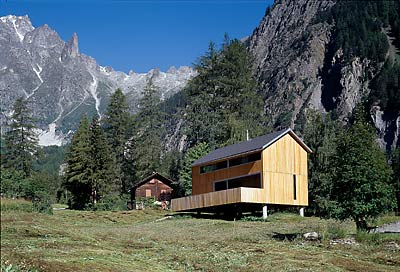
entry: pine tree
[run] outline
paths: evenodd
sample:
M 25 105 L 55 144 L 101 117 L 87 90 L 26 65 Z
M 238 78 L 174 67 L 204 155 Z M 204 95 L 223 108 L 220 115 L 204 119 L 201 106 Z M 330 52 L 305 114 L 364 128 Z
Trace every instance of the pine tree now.
M 202 157 L 208 153 L 210 149 L 207 143 L 199 143 L 193 147 L 187 150 L 187 151 L 184 157 L 183 162 L 182 168 L 179 174 L 179 185 L 183 192 L 183 195 L 191 195 L 192 191 L 192 166 L 193 162 Z
M 66 156 L 66 161 L 67 165 L 65 173 L 65 178 L 64 182 L 66 187 L 72 194 L 73 198 L 70 204 L 71 207 L 77 209 L 83 209 L 86 204 L 90 202 L 91 190 L 90 182 L 92 173 L 91 166 L 92 165 L 90 153 L 91 150 L 89 122 L 85 114 L 81 119 L 79 127 L 77 131 L 72 138 L 69 149 Z
M 367 122 L 362 109 L 358 108 L 355 113 L 354 122 L 350 128 L 340 135 L 337 144 L 337 149 L 332 170 L 333 174 L 330 191 L 329 200 L 327 204 L 329 215 L 340 220 L 351 218 L 355 221 L 358 230 L 365 230 L 367 227 L 367 219 L 376 217 L 384 212 L 390 211 L 395 205 L 393 189 L 391 185 L 392 172 L 388 165 L 384 154 L 375 141 L 375 135 L 371 126 Z
M 89 154 L 91 159 L 90 166 L 91 173 L 89 181 L 91 189 L 91 193 L 92 203 L 95 204 L 102 197 L 108 194 L 114 189 L 114 191 L 118 190 L 121 184 L 115 184 L 116 175 L 115 171 L 115 156 L 108 144 L 107 140 L 97 118 L 94 117 L 90 126 L 90 150 Z
M 226 36 L 221 50 L 216 50 L 214 44 L 210 44 L 208 52 L 200 58 L 199 62 L 195 67 L 199 74 L 190 81 L 186 89 L 187 95 L 190 99 L 186 117 L 187 123 L 187 133 L 189 136 L 189 145 L 192 146 L 200 142 L 207 142 L 212 149 L 225 145 L 245 140 L 246 134 L 246 130 L 249 130 L 252 137 L 265 133 L 268 129 L 265 127 L 266 119 L 263 113 L 263 100 L 261 95 L 257 91 L 257 84 L 252 73 L 252 57 L 241 42 L 237 40 L 231 40 Z
M 158 169 L 160 165 L 161 149 L 161 138 L 165 133 L 165 127 L 163 123 L 163 114 L 159 107 L 160 101 L 160 96 L 157 88 L 153 84 L 150 80 L 143 91 L 142 97 L 139 102 L 139 112 L 135 118 L 135 134 L 131 140 L 130 155 L 134 163 L 135 169 L 135 175 L 137 180 L 140 180 Z
M 128 133 L 130 117 L 128 104 L 125 96 L 121 90 L 117 89 L 111 96 L 107 111 L 105 113 L 102 122 L 105 134 L 110 145 L 116 156 L 116 163 L 117 171 L 116 169 L 118 183 L 121 183 L 120 193 L 127 193 L 128 182 L 130 174 L 129 171 L 128 162 L 125 156 L 126 147 L 128 139 Z
M 6 133 L 5 138 L 6 153 L 4 155 L 4 159 L 5 167 L 11 168 L 22 171 L 26 177 L 30 176 L 32 171 L 32 163 L 37 154 L 38 148 L 38 142 L 35 130 L 35 120 L 32 116 L 31 110 L 28 107 L 27 101 L 22 98 L 18 98 L 15 102 L 12 109 L 11 124 L 9 125 L 9 129 Z

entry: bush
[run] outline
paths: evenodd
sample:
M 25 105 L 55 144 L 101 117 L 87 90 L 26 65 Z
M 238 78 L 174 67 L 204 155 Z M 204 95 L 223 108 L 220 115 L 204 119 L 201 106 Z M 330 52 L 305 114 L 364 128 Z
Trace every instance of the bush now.
M 155 203 L 155 197 L 137 197 L 135 201 L 136 205 L 137 205 L 144 208 L 157 208 L 157 205 Z
M 116 195 L 108 195 L 101 199 L 93 208 L 93 210 L 104 211 L 117 211 L 126 210 L 127 208 L 127 201 L 123 198 L 120 197 Z
M 48 214 L 53 214 L 52 202 L 51 199 L 50 195 L 46 192 L 42 191 L 37 191 L 34 196 L 32 201 L 33 203 L 33 210 L 36 212 Z

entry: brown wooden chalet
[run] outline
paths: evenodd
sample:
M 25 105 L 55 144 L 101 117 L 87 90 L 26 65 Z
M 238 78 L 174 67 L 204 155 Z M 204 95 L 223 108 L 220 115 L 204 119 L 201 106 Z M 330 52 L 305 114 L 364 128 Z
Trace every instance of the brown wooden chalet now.
M 131 200 L 133 204 L 136 199 L 141 198 L 154 197 L 155 201 L 162 202 L 169 202 L 171 199 L 171 195 L 173 190 L 171 187 L 172 182 L 171 180 L 156 172 L 153 173 L 153 174 L 147 177 L 135 185 L 131 189 Z
M 283 130 L 215 150 L 196 161 L 192 164 L 192 196 L 172 200 L 171 206 L 174 211 L 217 211 L 223 209 L 255 210 L 256 209 L 263 210 L 263 216 L 267 217 L 267 205 L 273 205 L 296 206 L 300 208 L 300 214 L 304 214 L 304 207 L 308 205 L 308 181 L 307 156 L 311 151 L 299 137 L 290 129 Z

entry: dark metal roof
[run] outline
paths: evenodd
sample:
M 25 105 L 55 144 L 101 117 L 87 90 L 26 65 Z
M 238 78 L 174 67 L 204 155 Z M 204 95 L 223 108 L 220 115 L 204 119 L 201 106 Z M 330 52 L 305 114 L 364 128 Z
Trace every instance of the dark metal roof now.
M 297 135 L 289 128 L 275 132 L 265 135 L 257 137 L 248 141 L 239 142 L 239 143 L 214 150 L 205 156 L 195 161 L 191 166 L 195 166 L 219 160 L 225 158 L 231 157 L 245 153 L 260 151 L 264 149 L 288 133 L 308 152 L 311 153 L 311 149 L 307 147 Z
M 132 189 L 135 189 L 146 183 L 155 178 L 156 179 L 163 182 L 165 184 L 169 186 L 171 186 L 172 182 L 173 181 L 165 177 L 157 172 L 153 172 L 153 174 L 149 176 L 137 183 L 133 186 L 132 185 Z

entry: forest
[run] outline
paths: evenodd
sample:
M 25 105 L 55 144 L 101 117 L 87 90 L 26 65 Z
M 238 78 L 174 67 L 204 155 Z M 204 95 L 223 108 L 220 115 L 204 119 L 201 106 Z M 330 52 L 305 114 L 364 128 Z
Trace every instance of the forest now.
M 161 99 L 160 92 L 150 80 L 142 93 L 137 114 L 132 114 L 123 91 L 118 89 L 111 95 L 107 109 L 101 116 L 82 116 L 79 127 L 66 147 L 39 147 L 35 132 L 36 124 L 26 100 L 20 98 L 14 103 L 12 120 L 1 139 L 1 197 L 32 199 L 36 211 L 52 213 L 51 204 L 57 202 L 67 204 L 71 209 L 86 210 L 125 210 L 131 187 L 154 171 L 161 173 L 172 179 L 175 197 L 191 194 L 191 163 L 211 150 L 245 140 L 246 130 L 250 131 L 251 138 L 268 133 L 274 130 L 264 112 L 264 99 L 253 71 L 253 58 L 243 43 L 226 35 L 221 45 L 210 43 L 207 51 L 194 64 L 197 74 L 182 91 L 165 100 Z M 385 109 L 396 111 L 400 108 L 399 75 L 400 62 L 387 60 L 388 42 L 381 30 L 389 28 L 398 47 L 400 41 L 399 28 L 399 2 L 386 1 L 382 6 L 373 1 L 355 1 L 348 4 L 341 1 L 328 12 L 319 16 L 318 20 L 337 22 L 332 47 L 344 50 L 344 57 L 350 59 L 356 56 L 384 64 L 370 86 L 371 92 L 355 109 L 348 123 L 336 119 L 334 112 L 324 114 L 307 109 L 305 125 L 296 131 L 313 151 L 309 158 L 309 202 L 308 215 L 312 215 L 343 220 L 350 218 L 356 222 L 357 228 L 367 229 L 367 220 L 386 212 L 394 211 L 400 205 L 400 147 L 384 152 L 376 142 L 375 130 L 367 110 L 371 104 L 378 103 Z M 173 138 L 184 143 L 179 150 L 168 142 Z

